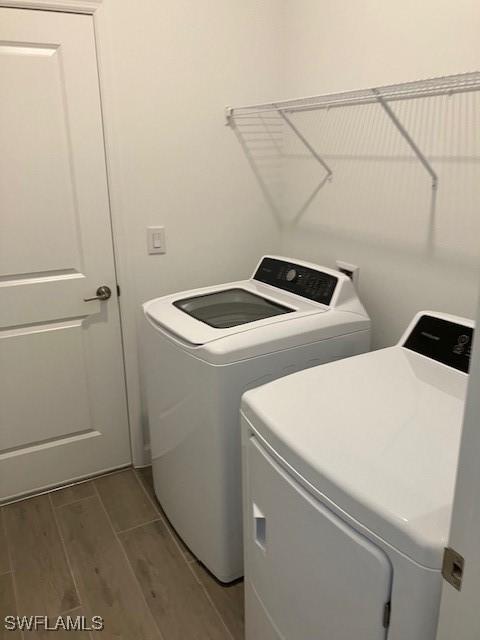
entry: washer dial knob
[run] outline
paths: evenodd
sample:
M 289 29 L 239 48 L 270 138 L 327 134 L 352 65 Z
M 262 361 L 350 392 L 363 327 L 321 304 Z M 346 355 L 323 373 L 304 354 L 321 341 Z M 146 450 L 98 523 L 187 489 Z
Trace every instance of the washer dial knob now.
M 296 269 L 292 268 L 288 270 L 286 274 L 286 279 L 288 282 L 292 282 L 296 279 L 297 275 Z

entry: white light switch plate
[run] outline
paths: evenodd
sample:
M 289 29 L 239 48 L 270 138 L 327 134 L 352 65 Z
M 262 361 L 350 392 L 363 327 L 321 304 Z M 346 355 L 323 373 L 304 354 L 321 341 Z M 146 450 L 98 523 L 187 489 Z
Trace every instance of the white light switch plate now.
M 147 249 L 149 254 L 166 254 L 166 249 L 165 228 L 162 226 L 156 226 L 154 227 L 147 227 Z

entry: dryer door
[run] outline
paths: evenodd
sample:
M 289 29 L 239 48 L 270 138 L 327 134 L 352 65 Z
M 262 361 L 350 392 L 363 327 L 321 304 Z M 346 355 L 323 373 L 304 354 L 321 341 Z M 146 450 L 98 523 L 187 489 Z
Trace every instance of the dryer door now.
M 246 618 L 247 640 L 353 640 L 384 640 L 387 636 L 385 609 L 390 598 L 392 571 L 388 558 L 381 550 L 346 524 L 308 493 L 274 461 L 253 435 L 246 446 L 245 475 L 245 540 Z

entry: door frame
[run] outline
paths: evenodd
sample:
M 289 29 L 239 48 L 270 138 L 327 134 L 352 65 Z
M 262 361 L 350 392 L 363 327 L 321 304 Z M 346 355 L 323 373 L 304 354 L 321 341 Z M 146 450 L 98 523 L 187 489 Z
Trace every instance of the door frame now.
M 133 465 L 138 467 L 148 464 L 143 437 L 138 350 L 138 341 L 136 327 L 136 310 L 137 303 L 134 295 L 135 289 L 128 258 L 128 251 L 123 221 L 125 219 L 120 200 L 120 172 L 117 164 L 119 155 L 115 149 L 113 125 L 113 101 L 111 100 L 109 64 L 106 52 L 109 34 L 102 0 L 0 0 L 0 7 L 9 8 L 43 10 L 86 14 L 92 16 L 96 48 L 104 141 L 107 183 L 116 278 L 121 287 L 121 296 L 119 300 L 119 307 L 128 415 L 129 431 Z
M 480 384 L 480 335 L 474 339 L 467 396 L 458 464 L 451 526 L 449 537 L 449 546 L 466 558 L 461 592 L 444 580 L 442 587 L 442 593 L 437 640 L 449 640 L 453 638 L 460 640 L 472 640 L 477 637 L 480 626 L 480 614 L 478 608 L 478 590 L 480 583 L 480 551 L 478 543 L 478 535 L 480 531 L 480 504 L 478 498 L 478 487 L 480 479 L 480 469 L 478 463 L 478 456 L 480 449 L 480 433 L 478 427 L 480 412 L 480 398 L 478 391 Z M 480 297 L 476 317 L 476 327 L 480 327 Z

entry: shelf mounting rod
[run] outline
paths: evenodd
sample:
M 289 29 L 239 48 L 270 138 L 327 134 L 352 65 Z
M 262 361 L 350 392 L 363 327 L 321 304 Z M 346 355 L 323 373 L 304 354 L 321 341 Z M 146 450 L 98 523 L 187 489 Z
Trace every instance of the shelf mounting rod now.
M 326 179 L 329 180 L 333 177 L 333 172 L 330 167 L 317 152 L 301 133 L 284 112 L 282 109 L 277 109 L 279 114 L 300 140 L 303 144 L 310 152 L 321 165 L 327 173 Z
M 379 103 L 395 126 L 411 148 L 421 163 L 430 175 L 432 179 L 432 188 L 435 190 L 438 186 L 438 176 L 431 166 L 428 160 L 398 118 L 378 89 L 374 88 L 372 90 L 376 97 Z

